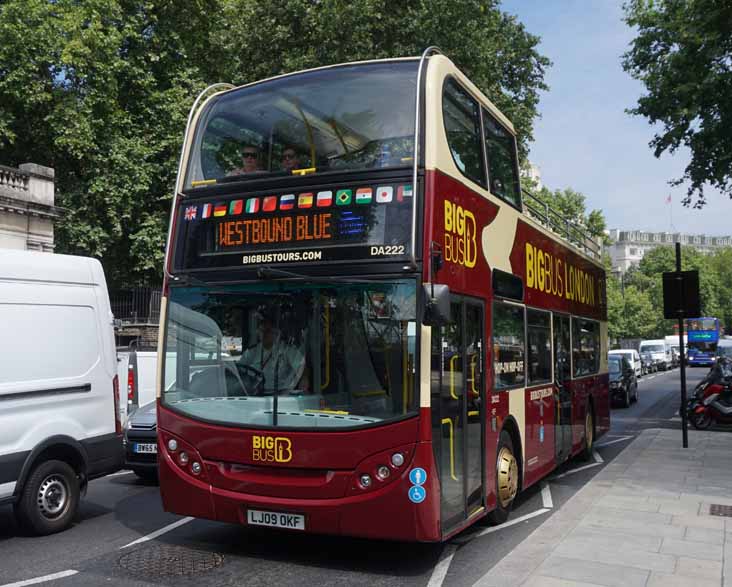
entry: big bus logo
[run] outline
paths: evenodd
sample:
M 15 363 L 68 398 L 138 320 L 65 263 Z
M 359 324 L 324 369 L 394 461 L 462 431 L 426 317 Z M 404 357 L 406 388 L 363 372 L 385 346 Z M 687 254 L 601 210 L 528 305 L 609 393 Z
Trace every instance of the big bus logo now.
M 262 462 L 273 463 L 271 462 L 284 463 L 289 462 L 292 458 L 292 444 L 290 439 L 283 437 L 277 437 L 258 435 L 252 436 L 252 460 Z
M 471 268 L 475 266 L 477 257 L 476 228 L 476 222 L 473 213 L 445 199 L 444 204 L 444 252 L 445 260 Z

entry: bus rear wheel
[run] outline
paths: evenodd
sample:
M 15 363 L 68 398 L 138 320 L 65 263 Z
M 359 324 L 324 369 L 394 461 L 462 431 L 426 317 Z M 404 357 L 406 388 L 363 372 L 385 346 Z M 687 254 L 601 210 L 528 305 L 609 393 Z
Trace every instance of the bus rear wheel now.
M 504 429 L 500 436 L 497 450 L 496 471 L 496 494 L 497 500 L 496 507 L 488 516 L 490 522 L 494 524 L 504 523 L 508 518 L 515 498 L 518 492 L 519 478 L 519 469 L 511 437 Z
M 592 409 L 589 404 L 586 409 L 584 441 L 584 445 L 582 450 L 579 454 L 580 458 L 585 461 L 589 461 L 593 457 L 594 434 L 594 423 Z

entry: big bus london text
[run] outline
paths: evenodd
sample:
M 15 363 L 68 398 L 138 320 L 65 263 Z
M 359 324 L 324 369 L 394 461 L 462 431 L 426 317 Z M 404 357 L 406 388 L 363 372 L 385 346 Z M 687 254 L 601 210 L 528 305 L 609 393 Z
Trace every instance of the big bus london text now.
M 295 531 L 418 541 L 443 541 L 486 515 L 497 523 L 508 518 L 515 496 L 573 456 L 590 454 L 594 440 L 609 429 L 605 277 L 593 242 L 568 223 L 554 223 L 548 209 L 521 198 L 514 127 L 444 55 L 428 50 L 423 57 L 354 63 L 294 73 L 240 87 L 208 92 L 191 111 L 172 211 L 161 322 L 158 418 L 160 486 L 166 511 L 246 525 L 279 527 Z

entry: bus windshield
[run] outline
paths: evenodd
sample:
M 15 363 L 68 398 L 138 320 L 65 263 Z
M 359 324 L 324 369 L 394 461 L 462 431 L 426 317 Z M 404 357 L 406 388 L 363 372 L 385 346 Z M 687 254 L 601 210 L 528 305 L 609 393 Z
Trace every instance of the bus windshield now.
M 202 114 L 195 136 L 189 159 L 185 185 L 187 189 L 212 182 L 243 181 L 276 175 L 289 176 L 295 170 L 340 171 L 411 166 L 413 161 L 413 143 L 418 60 L 407 60 L 358 64 L 311 71 L 270 80 L 225 93 L 211 100 Z
M 416 284 L 413 280 L 375 283 L 341 284 L 291 284 L 275 283 L 221 287 L 211 291 L 196 287 L 174 287 L 170 292 L 165 340 L 165 367 L 163 403 L 189 416 L 224 424 L 308 428 L 340 428 L 375 424 L 412 414 L 416 409 L 414 378 L 416 338 Z

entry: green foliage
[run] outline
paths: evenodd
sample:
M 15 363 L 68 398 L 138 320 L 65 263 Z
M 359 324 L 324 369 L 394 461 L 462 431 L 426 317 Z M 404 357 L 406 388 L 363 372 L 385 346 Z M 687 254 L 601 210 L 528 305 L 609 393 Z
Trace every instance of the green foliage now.
M 570 220 L 584 229 L 593 237 L 604 242 L 606 238 L 605 232 L 606 224 L 602 211 L 597 209 L 587 213 L 585 195 L 570 188 L 551 190 L 543 186 L 541 189 L 531 192 L 542 202 L 546 203 L 560 214 L 562 218 Z
M 58 251 L 101 257 L 113 286 L 160 278 L 169 208 L 187 113 L 197 93 L 216 80 L 244 83 L 294 70 L 360 59 L 418 55 L 429 45 L 439 45 L 514 122 L 524 156 L 532 136 L 532 126 L 548 60 L 537 52 L 538 38 L 528 33 L 515 18 L 501 12 L 497 0 L 407 0 L 401 3 L 384 0 L 177 0 L 5 0 L 0 3 L 0 160 L 9 165 L 30 161 L 56 168 L 58 203 L 68 211 L 57 227 Z
M 663 303 L 662 272 L 675 271 L 675 252 L 673 247 L 659 246 L 647 252 L 637 267 L 632 267 L 620 279 L 608 272 L 608 309 L 609 331 L 611 338 L 657 338 L 674 333 L 674 321 L 663 319 Z M 699 274 L 701 315 L 719 317 L 723 325 L 732 327 L 732 297 L 729 293 L 732 289 L 732 248 L 725 248 L 708 255 L 703 254 L 692 247 L 682 247 L 682 270 L 697 270 Z
M 681 146 L 689 147 L 691 158 L 683 177 L 674 181 L 676 185 L 688 180 L 687 206 L 696 195 L 695 207 L 702 207 L 706 201 L 702 186 L 709 184 L 732 197 L 732 84 L 732 4 L 727 0 L 631 0 L 625 5 L 626 22 L 637 30 L 637 35 L 623 61 L 624 68 L 635 78 L 643 82 L 647 90 L 631 113 L 646 117 L 651 125 L 661 124 L 662 129 L 650 143 L 657 157 L 667 151 L 672 154 Z

